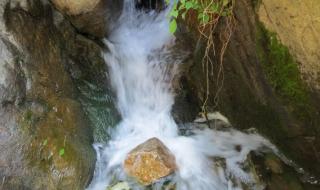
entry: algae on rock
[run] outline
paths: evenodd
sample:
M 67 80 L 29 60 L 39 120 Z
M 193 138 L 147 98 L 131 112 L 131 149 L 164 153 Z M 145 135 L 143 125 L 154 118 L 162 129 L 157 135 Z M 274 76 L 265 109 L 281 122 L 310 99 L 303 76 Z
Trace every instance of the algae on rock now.
M 11 72 L 5 71 L 15 80 L 5 80 L 6 85 L 4 91 L 15 89 L 12 97 L 1 96 L 1 107 L 0 111 L 2 128 L 8 132 L 7 137 L 1 139 L 0 176 L 2 180 L 1 188 L 8 189 L 84 189 L 90 180 L 94 169 L 95 155 L 92 145 L 93 141 L 92 128 L 84 111 L 78 99 L 78 93 L 73 81 L 67 69 L 67 64 L 70 58 L 68 52 L 64 51 L 65 44 L 71 39 L 65 39 L 54 20 L 53 10 L 49 4 L 43 4 L 40 0 L 28 1 L 28 6 L 24 8 L 17 6 L 10 6 L 9 1 L 6 5 L 4 15 L 6 30 L 13 38 L 7 39 L 6 47 L 16 58 Z M 64 150 L 63 154 L 59 153 Z

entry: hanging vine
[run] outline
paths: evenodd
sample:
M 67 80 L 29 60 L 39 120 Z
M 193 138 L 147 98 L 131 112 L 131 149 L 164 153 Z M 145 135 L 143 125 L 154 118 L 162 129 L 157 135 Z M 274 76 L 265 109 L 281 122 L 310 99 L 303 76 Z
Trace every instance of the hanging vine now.
M 206 92 L 202 107 L 202 112 L 205 116 L 207 112 L 207 105 L 210 94 L 210 76 L 213 76 L 214 61 L 212 60 L 212 56 L 217 57 L 218 63 L 219 68 L 215 79 L 217 88 L 216 92 L 214 96 L 214 107 L 218 106 L 219 98 L 219 94 L 223 86 L 224 79 L 223 62 L 224 55 L 227 47 L 230 41 L 234 26 L 234 17 L 233 12 L 235 0 L 181 0 L 179 2 L 174 0 L 172 9 L 169 15 L 171 19 L 169 27 L 170 32 L 174 34 L 177 29 L 177 19 L 180 18 L 184 20 L 193 19 L 194 21 L 195 14 L 197 19 L 197 27 L 199 34 L 199 39 L 204 39 L 206 42 L 206 46 L 204 54 L 202 61 L 203 70 L 206 76 Z M 218 24 L 223 18 L 226 21 L 223 30 L 220 34 L 220 40 L 222 45 L 217 49 L 214 42 L 214 32 L 216 31 Z M 171 0 L 166 0 L 168 4 Z

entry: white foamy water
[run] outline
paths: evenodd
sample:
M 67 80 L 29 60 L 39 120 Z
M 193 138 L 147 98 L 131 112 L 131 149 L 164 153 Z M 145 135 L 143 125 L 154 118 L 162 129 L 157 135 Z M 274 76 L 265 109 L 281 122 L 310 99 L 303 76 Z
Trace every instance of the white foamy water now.
M 168 10 L 159 13 L 151 12 L 146 13 L 134 9 L 134 0 L 125 0 L 123 13 L 112 33 L 105 42 L 109 50 L 105 55 L 105 59 L 109 67 L 112 85 L 116 92 L 118 109 L 122 116 L 122 120 L 112 132 L 112 139 L 105 145 L 95 144 L 98 156 L 94 178 L 88 189 L 93 190 L 104 190 L 118 181 L 127 181 L 133 189 L 145 189 L 126 176 L 122 166 L 127 154 L 139 144 L 153 137 L 157 137 L 169 148 L 176 158 L 176 163 L 179 169 L 170 177 L 170 181 L 175 184 L 177 190 L 224 190 L 241 189 L 239 183 L 255 184 L 254 176 L 242 168 L 249 152 L 258 150 L 262 148 L 276 149 L 269 141 L 256 134 L 246 134 L 233 129 L 225 131 L 209 130 L 195 130 L 192 136 L 178 136 L 178 128 L 171 115 L 171 108 L 174 102 L 174 94 L 171 89 L 171 83 L 174 77 L 178 72 L 178 67 L 184 55 L 174 57 L 171 50 L 175 40 L 173 35 L 169 33 L 169 26 L 167 15 Z M 162 183 L 161 181 L 151 187 L 152 190 L 161 189 Z M 218 164 L 217 158 L 225 160 L 224 164 Z M 252 188 L 259 189 L 258 185 Z

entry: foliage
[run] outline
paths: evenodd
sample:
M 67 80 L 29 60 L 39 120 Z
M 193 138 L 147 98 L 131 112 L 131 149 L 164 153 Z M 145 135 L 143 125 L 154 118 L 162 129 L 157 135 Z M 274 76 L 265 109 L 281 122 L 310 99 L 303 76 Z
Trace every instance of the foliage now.
M 177 28 L 177 22 L 176 20 L 180 15 L 182 19 L 185 19 L 188 12 L 192 10 L 196 12 L 199 23 L 203 25 L 208 24 L 218 17 L 223 16 L 230 16 L 232 11 L 232 6 L 229 6 L 232 4 L 231 0 L 179 0 L 181 1 L 174 0 L 172 9 L 169 16 L 171 17 L 170 28 L 170 32 L 174 34 Z M 169 4 L 171 0 L 166 0 L 166 3 Z
M 59 151 L 59 155 L 62 157 L 65 153 L 65 149 L 63 148 L 62 147 Z
M 287 48 L 283 46 L 279 43 L 273 34 L 270 38 L 270 53 L 274 59 L 275 64 L 271 65 L 269 68 L 269 72 L 273 80 L 272 79 L 273 86 L 281 92 L 284 96 L 291 97 L 295 99 L 299 99 L 303 98 L 303 91 L 301 88 L 300 74 L 298 68 L 293 59 L 289 54 L 289 52 Z
M 267 36 L 268 40 L 267 48 L 269 53 L 268 58 L 269 62 L 264 65 L 267 72 L 268 78 L 275 90 L 277 92 L 283 97 L 289 101 L 299 103 L 305 104 L 307 97 L 302 80 L 300 77 L 300 72 L 297 64 L 293 58 L 290 54 L 288 48 L 281 44 L 278 40 L 276 34 L 269 32 Z
M 318 117 L 314 114 L 318 112 L 313 105 L 314 103 L 311 96 L 312 96 L 310 91 L 303 80 L 302 80 L 300 71 L 297 63 L 290 53 L 288 48 L 282 44 L 278 39 L 276 34 L 269 31 L 261 24 L 258 31 L 257 36 L 260 44 L 258 47 L 258 52 L 259 58 L 262 62 L 262 65 L 266 74 L 266 76 L 272 87 L 276 93 L 279 97 L 281 102 L 283 102 L 289 112 L 296 118 L 307 125 L 311 126 L 319 122 Z
M 205 115 L 207 112 L 207 103 L 211 92 L 209 91 L 210 87 L 209 78 L 213 76 L 212 72 L 215 63 L 219 67 L 218 72 L 213 80 L 217 82 L 218 87 L 214 97 L 215 106 L 217 106 L 219 94 L 222 88 L 224 79 L 223 72 L 223 60 L 226 49 L 230 41 L 234 26 L 234 18 L 233 11 L 235 0 L 173 0 L 172 8 L 169 16 L 171 20 L 169 27 L 171 33 L 175 33 L 177 28 L 177 19 L 184 20 L 191 23 L 191 28 L 196 28 L 200 35 L 199 39 L 203 40 L 205 44 L 205 49 L 202 61 L 203 68 L 206 79 L 206 93 L 202 107 L 202 111 Z M 219 45 L 215 45 L 215 39 L 214 34 L 218 27 L 216 26 L 220 23 L 224 23 L 219 29 Z M 170 0 L 166 0 L 167 4 L 169 4 Z M 214 62 L 213 58 L 218 60 Z

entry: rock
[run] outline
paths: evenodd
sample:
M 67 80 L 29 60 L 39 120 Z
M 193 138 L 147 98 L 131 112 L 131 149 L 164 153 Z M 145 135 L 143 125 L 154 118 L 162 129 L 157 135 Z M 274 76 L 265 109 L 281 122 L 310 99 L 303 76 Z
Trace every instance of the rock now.
M 101 0 L 52 0 L 53 5 L 54 4 L 57 9 L 69 15 L 76 15 L 89 12 L 93 10 L 97 5 L 100 1 Z
M 115 19 L 119 18 L 122 10 L 123 0 L 116 0 L 118 1 L 110 0 L 52 0 L 52 5 L 67 18 L 78 31 L 84 34 L 88 34 L 96 38 L 101 38 L 105 37 L 111 29 L 107 27 L 112 25 Z
M 197 28 L 191 23 L 188 29 L 181 28 L 181 38 L 188 42 L 188 48 L 193 45 L 194 62 L 182 77 L 181 83 L 183 94 L 187 95 L 184 101 L 176 101 L 172 113 L 180 112 L 178 120 L 183 120 L 194 110 L 201 110 L 206 102 L 205 112 L 213 112 L 218 110 L 226 115 L 234 126 L 239 129 L 256 128 L 261 133 L 272 140 L 278 147 L 282 151 L 303 168 L 316 176 L 320 175 L 320 161 L 317 155 L 317 151 L 320 147 L 320 141 L 319 134 L 315 135 L 312 131 L 318 131 L 320 122 L 319 111 L 319 96 L 310 94 L 309 89 L 304 90 L 306 104 L 301 101 L 293 101 L 288 104 L 288 98 L 277 92 L 278 88 L 269 77 L 268 71 L 264 66 L 269 66 L 277 59 L 267 47 L 271 44 L 270 37 L 261 32 L 259 33 L 262 24 L 256 14 L 256 9 L 264 9 L 255 6 L 254 2 L 262 2 L 249 0 L 237 0 L 235 4 L 234 14 L 238 23 L 234 29 L 230 42 L 224 56 L 223 71 L 223 77 L 217 79 L 221 68 L 220 64 L 212 64 L 209 68 L 210 72 L 209 83 L 209 96 L 207 100 L 206 72 L 202 63 L 207 41 L 198 41 Z M 312 2 L 297 2 L 289 4 L 287 0 L 281 2 L 271 1 L 263 1 L 265 5 L 260 5 L 275 7 L 272 12 L 268 9 L 272 17 L 280 13 L 280 11 L 286 12 L 286 17 L 290 12 L 291 4 L 308 4 Z M 221 43 L 220 34 L 225 32 L 225 24 L 221 19 L 221 24 L 217 27 L 217 31 L 214 35 L 216 48 L 216 52 L 220 51 Z M 272 71 L 278 70 L 281 77 L 275 79 L 291 81 L 292 74 L 299 79 L 301 73 L 280 71 L 274 67 Z M 285 31 L 278 29 L 290 41 L 295 29 Z M 279 17 L 279 24 L 285 26 L 291 22 L 290 28 L 295 24 L 292 20 L 288 21 Z M 301 45 L 315 43 L 318 39 L 299 40 Z M 219 63 L 219 57 L 211 54 L 211 58 L 215 63 Z M 305 136 L 316 136 L 311 143 L 306 140 Z M 298 91 L 308 85 L 296 83 Z M 278 19 L 272 18 L 272 24 L 276 27 L 281 27 L 277 24 Z M 285 53 L 281 45 L 280 57 Z M 276 10 L 276 5 L 281 5 L 281 10 Z M 287 88 L 291 89 L 292 83 L 288 82 Z M 305 17 L 296 11 L 299 15 L 299 20 Z M 317 5 L 308 7 L 312 9 L 317 9 Z M 303 11 L 308 17 L 314 10 L 308 13 Z M 285 63 L 290 56 L 283 58 Z M 292 40 L 302 39 L 296 37 Z M 294 99 L 296 95 L 289 97 Z M 285 43 L 280 36 L 281 42 Z M 287 6 L 283 6 L 286 1 Z M 293 51 L 291 56 L 295 56 Z M 185 112 L 189 114 L 180 114 Z
M 310 86 L 320 91 L 320 66 L 319 61 L 320 53 L 319 49 L 320 49 L 319 37 L 320 33 L 320 5 L 318 0 L 301 1 L 281 0 L 283 1 L 273 0 L 262 0 L 258 10 L 258 15 L 260 20 L 265 26 L 269 30 L 276 33 L 282 43 L 288 47 L 292 56 L 293 54 L 300 64 L 300 70 L 303 74 L 303 78 L 307 81 Z
M 225 123 L 225 124 L 230 126 L 230 123 L 228 119 L 223 115 L 219 112 L 211 112 L 206 114 L 201 113 L 200 117 L 196 118 L 194 121 L 194 122 L 199 123 L 204 123 L 211 120 L 219 120 L 223 123 Z
M 84 52 L 90 45 L 84 40 L 82 45 L 75 39 L 77 35 L 70 25 L 72 35 L 64 35 L 66 28 L 58 28 L 54 22 L 54 15 L 50 4 L 43 4 L 38 0 L 28 1 L 27 9 L 16 6 L 5 6 L 4 16 L 0 15 L 0 25 L 5 24 L 6 32 L 0 31 L 0 54 L 3 59 L 0 60 L 0 167 L 0 189 L 31 189 L 35 190 L 74 189 L 78 190 L 85 189 L 93 174 L 95 162 L 95 153 L 92 146 L 93 140 L 92 127 L 82 106 L 77 97 L 77 88 L 70 73 L 67 69 L 69 61 L 74 57 L 85 56 L 89 52 Z M 90 48 L 91 55 L 86 56 L 86 61 L 80 60 L 81 64 L 92 63 L 92 59 L 98 59 L 97 53 L 101 50 Z M 2 7 L 0 3 L 0 13 Z M 75 43 L 73 47 L 70 43 Z
M 98 38 L 102 38 L 106 36 L 111 29 L 110 27 L 116 19 L 120 16 L 122 8 L 123 2 L 123 0 L 116 0 L 118 1 L 110 0 L 103 0 L 98 3 L 91 11 L 84 12 L 80 14 L 74 15 L 70 15 L 70 14 L 66 17 L 69 19 L 73 26 L 83 33 L 92 35 L 93 36 Z M 64 13 L 63 10 L 62 13 Z
M 265 157 L 265 163 L 266 167 L 272 171 L 272 172 L 276 174 L 280 174 L 283 173 L 283 167 L 280 159 L 276 156 L 272 154 L 270 154 Z
M 128 154 L 126 159 L 124 163 L 124 168 L 128 175 L 133 177 L 137 179 L 141 184 L 145 185 L 149 185 L 161 178 L 169 175 L 174 172 L 177 168 L 175 162 L 175 158 L 168 148 L 157 138 L 152 138 L 141 144 L 135 148 Z
M 109 188 L 106 189 L 108 190 L 130 190 L 130 188 L 127 182 L 120 182 L 115 185 Z
M 294 168 L 286 164 L 280 160 L 275 154 L 269 153 L 266 155 L 256 155 L 253 153 L 251 153 L 251 163 L 254 168 L 257 175 L 255 176 L 265 185 L 265 189 L 269 189 L 274 190 L 278 189 L 285 190 L 299 190 L 306 189 L 308 190 L 319 189 L 319 186 L 315 184 L 313 185 L 301 181 L 302 177 L 298 172 L 296 172 Z

